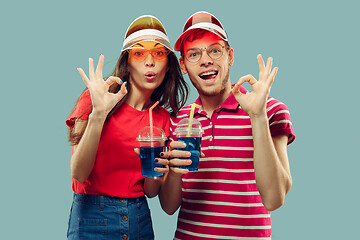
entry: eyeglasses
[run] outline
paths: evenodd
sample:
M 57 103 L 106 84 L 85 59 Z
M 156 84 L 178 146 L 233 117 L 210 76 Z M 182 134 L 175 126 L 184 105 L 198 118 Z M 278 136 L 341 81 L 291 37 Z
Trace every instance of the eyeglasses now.
M 139 48 L 132 48 L 127 50 L 132 57 L 134 57 L 135 60 L 140 61 L 144 61 L 148 55 L 149 53 L 157 60 L 162 60 L 166 59 L 170 51 L 166 48 L 164 47 L 160 47 L 162 48 L 155 48 L 148 50 L 149 49 Z
M 192 48 L 188 49 L 185 53 L 185 57 L 189 62 L 194 63 L 198 62 L 201 59 L 203 50 L 206 50 L 207 55 L 214 60 L 219 59 L 223 54 L 223 49 L 226 47 L 221 45 L 221 44 L 216 43 L 211 45 L 206 48 Z

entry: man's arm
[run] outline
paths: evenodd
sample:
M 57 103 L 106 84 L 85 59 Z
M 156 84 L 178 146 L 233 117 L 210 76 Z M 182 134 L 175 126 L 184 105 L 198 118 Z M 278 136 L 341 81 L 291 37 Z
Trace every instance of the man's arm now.
M 268 118 L 266 117 L 251 118 L 254 147 L 254 164 L 256 184 L 261 196 L 264 205 L 267 210 L 272 211 L 282 206 L 285 200 L 285 196 L 289 191 L 292 185 L 292 181 L 287 153 L 288 135 L 282 135 L 271 137 Z
M 178 157 L 182 157 L 189 158 L 191 154 L 190 152 L 186 151 L 172 150 L 178 148 L 184 148 L 186 145 L 186 143 L 174 141 L 170 143 L 170 151 L 164 153 L 163 158 L 167 158 L 171 160 L 169 160 L 170 171 L 164 176 L 164 180 L 160 190 L 159 197 L 160 203 L 162 208 L 166 213 L 170 215 L 174 214 L 181 204 L 182 198 L 182 175 L 188 173 L 190 170 L 177 168 L 176 166 L 187 165 L 191 165 L 191 160 L 178 159 Z
M 235 97 L 244 111 L 249 114 L 251 122 L 254 146 L 254 164 L 256 184 L 262 198 L 263 203 L 266 209 L 270 211 L 277 209 L 284 203 L 285 196 L 290 189 L 292 184 L 287 153 L 288 135 L 283 135 L 275 137 L 271 137 L 268 118 L 266 109 L 266 105 L 270 90 L 278 70 L 277 66 L 272 70 L 273 58 L 268 58 L 266 66 L 261 55 L 259 54 L 257 58 L 259 66 L 259 82 L 250 74 L 240 78 L 233 88 L 232 91 Z M 241 93 L 238 87 L 247 81 L 252 87 L 252 92 Z

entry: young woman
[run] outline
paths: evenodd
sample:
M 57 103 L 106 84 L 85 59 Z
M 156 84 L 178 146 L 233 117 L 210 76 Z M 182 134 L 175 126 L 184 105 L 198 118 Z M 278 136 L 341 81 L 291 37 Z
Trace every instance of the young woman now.
M 188 87 L 184 80 L 176 57 L 170 45 L 165 29 L 159 20 L 152 16 L 146 15 L 135 19 L 126 32 L 122 52 L 112 75 L 104 82 L 102 74 L 104 56 L 100 56 L 98 64 L 95 71 L 93 59 L 89 59 L 89 78 L 82 69 L 78 69 L 87 87 L 79 99 L 66 122 L 69 127 L 69 140 L 73 145 L 71 161 L 71 172 L 73 183 L 74 198 L 70 215 L 67 239 L 154 239 L 149 207 L 145 195 L 151 198 L 158 194 L 162 178 L 143 178 L 141 174 L 140 160 L 133 149 L 139 145 L 136 138 L 141 128 L 149 125 L 149 109 L 157 100 L 159 103 L 152 112 L 154 125 L 163 129 L 168 137 L 170 133 L 169 124 L 170 113 L 163 108 L 168 108 L 174 114 L 184 105 L 188 94 Z M 168 168 L 157 168 L 157 172 L 166 172 Z M 160 159 L 159 164 L 167 164 L 166 160 Z

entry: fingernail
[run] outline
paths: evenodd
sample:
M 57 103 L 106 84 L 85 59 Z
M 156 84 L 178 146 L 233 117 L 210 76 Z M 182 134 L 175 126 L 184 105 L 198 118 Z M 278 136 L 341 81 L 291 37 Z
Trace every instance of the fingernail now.
M 125 82 L 125 86 L 127 87 L 128 82 Z
M 120 82 L 122 85 L 124 83 L 121 79 Z
M 161 157 L 165 155 L 164 154 L 162 151 L 160 154 Z
M 157 166 L 155 169 L 154 167 L 154 171 L 157 171 L 158 170 Z
M 154 162 L 158 162 L 159 160 L 158 159 L 154 159 Z

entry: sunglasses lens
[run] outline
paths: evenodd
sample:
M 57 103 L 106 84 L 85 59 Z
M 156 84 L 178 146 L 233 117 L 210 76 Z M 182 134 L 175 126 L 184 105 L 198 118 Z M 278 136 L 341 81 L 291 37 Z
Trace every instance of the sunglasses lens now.
M 129 52 L 133 58 L 134 56 L 134 58 L 139 61 L 143 61 L 147 55 L 147 50 L 143 49 L 132 49 L 130 50 L 129 51 Z
M 146 57 L 147 57 L 149 53 L 157 60 L 162 60 L 166 58 L 170 51 L 168 49 L 164 48 L 157 48 L 149 50 L 145 49 L 137 48 L 132 48 L 134 49 L 129 49 L 128 51 L 131 56 L 138 61 L 144 61 Z
M 166 58 L 169 52 L 166 48 L 155 48 L 157 49 L 152 49 L 151 52 L 152 56 L 158 60 L 162 60 Z

